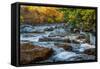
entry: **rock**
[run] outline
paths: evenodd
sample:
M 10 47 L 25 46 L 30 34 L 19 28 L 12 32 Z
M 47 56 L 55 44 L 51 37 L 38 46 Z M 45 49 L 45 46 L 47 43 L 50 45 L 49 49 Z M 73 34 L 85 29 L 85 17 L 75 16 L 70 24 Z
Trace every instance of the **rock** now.
M 81 43 L 79 42 L 81 41 L 73 40 L 72 39 L 72 43 L 77 44 Z
M 85 39 L 86 37 L 84 35 L 80 35 L 75 39 Z
M 33 32 L 33 27 L 30 25 L 21 25 L 20 28 L 20 32 L 22 33 L 24 33 L 27 32 L 25 33 L 29 32 Z
M 53 37 L 58 36 L 62 37 L 66 36 L 66 31 L 62 28 L 56 28 L 58 29 L 54 29 L 49 35 L 49 37 Z
M 28 34 L 22 34 L 22 37 L 28 38 L 29 37 L 34 37 L 36 36 L 30 33 L 26 33 Z
M 23 43 L 20 47 L 20 63 L 23 64 L 27 64 L 36 62 L 48 59 L 52 54 L 53 53 L 52 49 L 47 48 L 43 47 L 35 46 L 28 43 L 24 44 Z
M 79 33 L 80 31 L 80 30 L 75 28 L 71 28 L 71 31 L 74 33 Z
M 54 41 L 61 42 L 65 42 L 70 41 L 66 38 L 56 37 L 43 37 L 45 38 L 41 38 L 39 39 L 40 43 L 42 41 Z
M 61 45 L 56 46 L 62 48 L 63 48 L 63 49 L 68 51 L 72 51 L 73 48 L 71 48 L 73 47 L 67 44 L 63 44 Z
M 71 40 L 70 39 L 66 39 L 67 44 L 68 43 L 71 43 Z
M 88 43 L 88 40 L 84 39 L 76 39 L 72 40 L 72 42 L 77 44 L 84 43 Z
M 29 41 L 27 40 L 20 40 L 20 44 L 29 43 Z
M 29 25 L 27 24 L 25 25 L 21 25 L 20 28 L 20 32 L 23 33 L 44 33 L 44 29 L 45 25 L 44 27 L 40 26 Z
M 43 29 L 46 31 L 53 31 L 55 29 L 52 27 L 48 28 Z
M 94 55 L 95 57 L 95 48 L 89 48 L 91 49 L 87 49 L 83 52 L 86 54 L 90 55 Z
M 45 32 L 41 30 L 35 30 L 37 31 L 33 31 L 33 33 L 40 33 L 40 34 Z
M 79 42 L 84 43 L 88 43 L 90 41 L 85 37 L 87 36 L 80 34 L 82 35 L 77 36 L 75 40 L 75 41 L 81 43 Z
M 73 32 L 75 33 L 79 33 L 81 31 L 78 29 L 74 29 Z
M 80 35 L 74 39 L 76 42 L 83 43 L 90 43 L 90 40 L 88 39 L 89 38 L 84 35 Z

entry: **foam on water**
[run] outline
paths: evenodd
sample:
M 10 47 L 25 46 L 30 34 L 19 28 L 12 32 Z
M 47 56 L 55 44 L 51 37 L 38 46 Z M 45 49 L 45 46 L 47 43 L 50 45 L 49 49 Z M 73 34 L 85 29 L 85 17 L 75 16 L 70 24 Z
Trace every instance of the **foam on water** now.
M 67 52 L 62 52 L 58 54 L 53 57 L 54 61 L 67 61 L 69 58 L 77 56 L 77 54 L 73 52 L 69 52 L 65 51 Z
M 20 40 L 23 40 L 21 41 L 26 40 L 32 42 L 36 41 L 37 43 L 40 37 L 41 39 L 41 36 L 33 37 L 23 37 L 21 34 Z
M 22 28 L 23 30 L 21 31 L 28 31 L 31 33 L 26 32 L 28 33 L 21 33 L 20 36 L 20 40 L 23 41 L 30 42 L 34 45 L 42 47 L 51 48 L 53 49 L 53 53 L 51 57 L 45 61 L 56 61 L 54 62 L 61 61 L 75 61 L 77 59 L 84 59 L 84 60 L 92 58 L 90 59 L 95 59 L 93 58 L 95 57 L 84 54 L 79 54 L 82 52 L 87 49 L 91 48 L 95 48 L 95 36 L 93 37 L 90 33 L 90 42 L 94 45 L 91 45 L 87 43 L 82 43 L 81 40 L 78 40 L 76 39 L 78 35 L 79 36 L 81 34 L 87 35 L 86 34 L 86 33 L 82 31 L 81 30 L 80 34 L 70 33 L 70 28 L 68 33 L 65 28 L 64 27 L 64 26 L 61 27 L 60 23 L 56 28 L 56 25 L 50 25 L 50 26 L 48 25 L 44 26 L 46 25 L 36 26 L 27 26 L 26 28 Z M 64 39 L 68 39 L 72 41 L 71 42 L 70 44 L 73 48 L 72 51 L 67 51 L 62 48 L 56 46 L 61 44 L 59 43 L 61 42 L 52 41 L 54 40 L 50 41 L 40 42 L 39 41 L 40 38 L 44 38 L 45 37 L 57 39 L 56 38 L 62 39 L 60 41 Z M 48 31 L 46 30 L 45 32 L 45 29 L 51 28 L 52 26 L 53 30 L 52 31 Z M 73 43 L 73 41 L 71 40 L 75 40 L 79 42 L 81 42 L 77 44 Z M 78 53 L 77 53 L 74 51 L 78 51 Z
M 87 44 L 89 43 L 83 43 L 85 44 L 81 44 L 79 50 L 81 52 L 82 52 L 87 49 L 94 48 L 96 47 L 93 45 Z

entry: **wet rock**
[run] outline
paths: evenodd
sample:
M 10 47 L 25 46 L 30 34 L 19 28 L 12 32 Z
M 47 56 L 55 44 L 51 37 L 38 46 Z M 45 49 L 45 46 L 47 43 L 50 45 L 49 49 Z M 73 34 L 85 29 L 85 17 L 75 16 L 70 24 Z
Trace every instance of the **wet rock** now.
M 30 33 L 26 33 L 28 34 L 24 34 L 21 36 L 26 38 L 27 37 L 34 37 L 36 36 Z
M 52 54 L 53 53 L 52 49 L 47 48 L 43 47 L 35 46 L 28 43 L 26 44 L 22 44 L 20 47 L 20 63 L 23 64 L 27 64 L 40 61 L 48 59 Z
M 66 36 L 66 32 L 63 28 L 59 28 L 54 30 L 49 34 L 49 37 L 61 36 L 62 37 Z
M 70 41 L 66 38 L 54 37 L 43 37 L 45 38 L 40 38 L 39 41 L 53 41 L 60 42 L 58 41 L 62 42 L 65 42 Z
M 20 32 L 22 33 L 33 32 L 33 27 L 30 25 L 21 25 L 20 28 Z
M 84 35 L 80 35 L 75 39 L 85 39 L 86 37 Z
M 77 36 L 75 40 L 76 42 L 83 43 L 89 43 L 88 37 L 87 39 L 86 36 L 81 34 L 82 35 Z
M 77 44 L 81 43 L 79 42 L 81 41 L 73 40 L 72 39 L 72 43 Z
M 20 40 L 20 44 L 29 43 L 29 41 L 27 40 Z
M 62 48 L 63 48 L 63 49 L 68 51 L 72 51 L 72 46 L 71 46 L 67 44 L 64 44 L 56 46 Z
M 53 31 L 55 29 L 52 27 L 48 28 L 45 28 L 44 31 Z
M 80 31 L 80 29 L 72 28 L 71 27 L 71 31 L 74 33 L 79 33 Z
M 71 43 L 71 40 L 70 39 L 66 39 L 67 44 L 68 43 Z
M 44 27 L 40 26 L 27 25 L 21 25 L 20 28 L 20 32 L 23 33 L 44 33 L 44 29 L 45 25 Z
M 77 44 L 84 43 L 88 42 L 88 40 L 84 39 L 74 39 L 76 40 L 72 40 L 72 42 Z
M 95 48 L 90 48 L 92 49 L 87 49 L 83 52 L 86 54 L 90 55 L 94 55 L 95 57 Z
M 73 32 L 75 33 L 79 33 L 81 31 L 78 29 L 74 29 Z
M 77 35 L 75 39 L 72 40 L 74 44 L 75 43 L 89 43 L 90 42 L 86 35 L 84 34 L 79 34 L 81 35 Z
M 40 33 L 40 34 L 45 32 L 42 30 L 37 30 L 32 32 L 33 33 Z

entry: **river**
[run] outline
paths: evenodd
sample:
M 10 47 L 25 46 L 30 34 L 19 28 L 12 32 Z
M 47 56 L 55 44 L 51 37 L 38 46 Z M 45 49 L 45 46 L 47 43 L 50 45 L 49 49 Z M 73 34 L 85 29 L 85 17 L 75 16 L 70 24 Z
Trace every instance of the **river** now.
M 88 32 L 80 31 L 82 32 L 75 32 L 71 31 L 71 28 L 67 25 L 63 23 L 59 24 L 47 24 L 37 25 L 39 24 L 35 25 L 31 25 L 25 24 L 20 26 L 20 42 L 21 44 L 25 43 L 29 43 L 29 42 L 33 44 L 34 45 L 50 48 L 52 48 L 54 52 L 52 56 L 48 59 L 44 61 L 39 62 L 41 63 L 44 62 L 51 62 L 66 61 L 74 61 L 89 60 L 95 60 L 95 56 L 93 55 L 89 55 L 83 52 L 88 49 L 95 49 L 95 38 L 96 38 L 92 33 Z M 57 46 L 61 45 L 65 45 L 63 44 L 67 44 L 73 48 L 70 50 L 66 50 Z

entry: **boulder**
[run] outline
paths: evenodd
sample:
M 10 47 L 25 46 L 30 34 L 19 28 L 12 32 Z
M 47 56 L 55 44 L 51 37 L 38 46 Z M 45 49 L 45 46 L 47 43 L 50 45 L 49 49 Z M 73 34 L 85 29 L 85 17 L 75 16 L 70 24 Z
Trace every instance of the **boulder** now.
M 62 48 L 63 48 L 63 49 L 68 51 L 72 51 L 72 46 L 71 46 L 67 44 L 64 44 L 56 46 Z
M 85 35 L 80 35 L 76 38 L 79 39 L 85 39 L 86 38 Z
M 20 32 L 23 33 L 33 32 L 33 28 L 32 25 L 21 25 L 20 28 Z
M 95 56 L 95 48 L 89 48 L 91 49 L 86 49 L 84 52 L 84 54 L 93 55 Z
M 72 41 L 72 42 L 78 44 L 83 43 L 87 43 L 89 41 L 85 39 L 75 39 L 73 40 Z
M 49 37 L 53 37 L 58 36 L 62 37 L 66 36 L 66 32 L 65 29 L 61 28 L 58 28 L 54 30 L 49 34 Z
M 42 41 L 55 41 L 60 42 L 58 41 L 62 42 L 65 42 L 70 41 L 66 38 L 56 37 L 44 37 L 39 39 L 40 43 Z
M 76 33 L 80 33 L 80 29 L 72 28 L 71 27 L 71 32 Z
M 79 44 L 81 42 L 77 40 L 72 40 L 72 43 L 77 44 Z
M 46 28 L 43 30 L 48 31 L 53 31 L 55 29 L 52 27 L 48 27 L 50 28 Z
M 78 42 L 85 43 L 89 43 L 88 37 L 87 39 L 86 36 L 81 34 L 82 35 L 77 36 L 75 40 Z
M 36 62 L 48 59 L 52 54 L 53 52 L 53 50 L 49 48 L 41 47 L 32 45 L 28 43 L 24 44 L 23 43 L 20 47 L 20 63 L 23 64 L 27 64 Z

